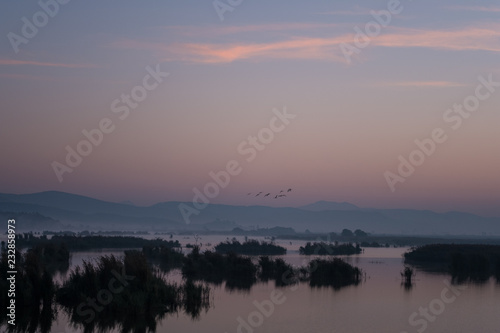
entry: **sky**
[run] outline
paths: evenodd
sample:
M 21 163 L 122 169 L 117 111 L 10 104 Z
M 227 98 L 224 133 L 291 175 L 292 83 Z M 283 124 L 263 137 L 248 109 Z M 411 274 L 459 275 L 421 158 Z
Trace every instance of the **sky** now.
M 496 1 L 273 1 L 226 0 L 216 1 L 108 1 L 46 0 L 36 1 L 4 1 L 0 6 L 0 193 L 29 193 L 51 190 L 64 191 L 116 202 L 128 200 L 142 206 L 158 202 L 204 200 L 213 203 L 245 205 L 298 206 L 321 200 L 353 203 L 361 207 L 429 209 L 440 212 L 463 211 L 488 216 L 500 216 L 500 112 L 500 4 Z M 287 196 L 275 199 L 275 195 L 288 188 Z

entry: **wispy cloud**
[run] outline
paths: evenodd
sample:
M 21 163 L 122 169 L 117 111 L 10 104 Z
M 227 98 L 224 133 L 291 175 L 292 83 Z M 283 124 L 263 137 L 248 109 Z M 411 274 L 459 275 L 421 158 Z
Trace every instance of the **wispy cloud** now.
M 209 26 L 201 28 L 197 26 L 173 26 L 161 27 L 161 29 L 171 31 L 179 35 L 199 37 L 200 36 L 212 36 L 210 37 L 225 35 L 229 35 L 241 33 L 263 32 L 267 33 L 272 32 L 285 32 L 289 33 L 305 32 L 322 29 L 328 29 L 337 27 L 341 24 L 335 23 L 274 23 L 272 24 L 249 25 L 235 26 Z
M 77 64 L 57 63 L 53 63 L 34 61 L 19 60 L 11 59 L 4 59 L 0 58 L 0 65 L 3 66 L 21 66 L 25 65 L 32 66 L 53 67 L 72 68 L 93 68 L 97 67 L 95 65 L 85 64 Z
M 51 76 L 37 76 L 24 74 L 8 73 L 0 73 L 0 77 L 5 78 L 16 80 L 20 80 L 39 81 L 45 81 L 43 82 L 52 81 L 56 81 L 55 77 Z
M 117 47 L 136 49 L 148 49 L 154 51 L 161 61 L 180 61 L 206 63 L 226 63 L 238 60 L 249 60 L 270 59 L 329 59 L 339 61 L 343 59 L 333 47 L 343 42 L 348 42 L 349 39 L 296 38 L 295 39 L 277 42 L 263 43 L 242 43 L 230 44 L 186 43 L 170 45 L 166 45 L 161 43 L 152 43 L 130 40 L 123 41 L 113 44 Z
M 318 12 L 314 14 L 323 15 L 333 15 L 352 16 L 356 16 L 365 15 L 369 14 L 371 9 L 366 7 L 362 7 L 358 5 L 357 5 L 350 9 L 339 9 L 330 11 Z
M 355 10 L 340 10 L 334 11 L 320 12 L 314 14 L 323 15 L 331 15 L 354 16 L 367 15 L 370 13 L 370 9 L 360 9 L 362 8 Z
M 285 40 L 262 43 L 243 42 L 233 43 L 179 43 L 175 44 L 153 43 L 134 40 L 123 40 L 112 45 L 123 48 L 152 50 L 162 61 L 181 61 L 205 63 L 227 63 L 240 60 L 291 59 L 309 59 L 346 62 L 339 47 L 341 43 L 349 43 L 353 45 L 354 32 L 350 34 L 346 34 L 331 38 L 311 37 L 290 38 Z M 442 50 L 475 50 L 500 52 L 500 24 L 491 24 L 489 25 L 469 27 L 452 30 L 431 30 L 400 28 L 387 28 L 387 32 L 372 38 L 370 43 L 371 47 L 426 48 Z
M 456 30 L 433 30 L 401 29 L 400 33 L 383 34 L 374 39 L 374 44 L 387 47 L 413 47 L 428 48 L 448 50 L 478 50 L 500 52 L 500 42 L 499 44 L 500 35 L 499 24 L 480 27 L 472 27 Z
M 381 83 L 381 85 L 386 86 L 406 87 L 433 88 L 439 88 L 458 87 L 462 87 L 467 85 L 457 82 L 447 81 L 401 81 L 399 82 L 387 82 Z
M 454 10 L 474 11 L 487 12 L 500 12 L 500 7 L 496 7 L 476 6 L 462 6 L 458 5 L 456 6 L 448 6 L 447 8 Z

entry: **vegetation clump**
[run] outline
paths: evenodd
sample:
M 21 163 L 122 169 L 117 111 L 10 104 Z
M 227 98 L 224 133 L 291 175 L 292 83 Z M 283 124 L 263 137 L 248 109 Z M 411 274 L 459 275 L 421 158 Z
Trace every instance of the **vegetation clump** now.
M 305 246 L 299 248 L 299 253 L 303 255 L 349 255 L 358 254 L 362 252 L 362 250 L 359 244 L 354 245 L 350 243 L 336 245 L 323 242 L 316 242 L 312 243 L 308 241 Z
M 495 262 L 496 261 L 495 267 L 496 265 L 495 274 L 496 278 L 499 283 L 500 283 L 500 255 L 498 255 L 497 254 Z
M 29 250 L 33 252 L 40 260 L 49 273 L 54 273 L 58 271 L 63 273 L 67 271 L 69 268 L 70 253 L 65 243 L 57 243 L 53 242 L 55 243 L 40 244 Z
M 16 243 L 19 248 L 24 247 L 34 247 L 40 244 L 46 244 L 53 243 L 57 244 L 64 243 L 70 251 L 79 251 L 95 249 L 114 248 L 141 248 L 144 246 L 160 246 L 172 248 L 180 248 L 181 246 L 178 241 L 171 241 L 163 240 L 159 238 L 151 240 L 138 237 L 126 236 L 86 236 L 64 235 L 55 235 L 49 239 L 45 234 L 37 237 L 32 234 L 31 233 L 17 235 Z
M 274 280 L 276 286 L 284 286 L 288 285 L 292 283 L 296 280 L 297 274 L 296 270 L 292 266 L 288 264 L 281 258 L 277 258 L 273 260 L 266 256 L 261 256 L 259 259 L 259 276 L 260 280 L 266 282 L 270 280 Z
M 320 287 L 329 286 L 338 289 L 344 286 L 355 285 L 361 283 L 362 273 L 361 269 L 353 266 L 338 258 L 334 258 L 329 260 L 317 259 L 311 261 L 308 266 L 309 280 L 310 287 Z
M 161 269 L 168 272 L 172 269 L 182 267 L 183 262 L 184 258 L 184 254 L 178 249 L 165 246 L 148 246 L 150 245 L 142 247 L 142 253 L 150 260 L 154 262 L 158 262 Z
M 370 242 L 364 241 L 360 243 L 360 246 L 364 248 L 370 247 L 373 248 L 378 248 L 385 247 L 387 248 L 391 246 L 387 243 L 385 244 L 381 244 L 377 242 Z
M 260 242 L 256 240 L 249 240 L 243 243 L 234 240 L 231 242 L 222 242 L 215 246 L 215 251 L 218 253 L 228 253 L 232 252 L 237 254 L 252 255 L 282 255 L 286 254 L 286 248 L 271 243 L 265 242 Z
M 186 256 L 182 268 L 183 277 L 195 280 L 201 280 L 217 284 L 221 284 L 224 280 L 228 289 L 249 289 L 256 280 L 257 267 L 250 258 L 241 256 L 234 253 L 230 253 L 226 255 L 210 251 L 206 251 L 201 254 L 199 247 L 195 246 L 190 254 Z
M 405 262 L 421 265 L 421 266 L 440 271 L 447 271 L 451 274 L 453 278 L 461 282 L 468 280 L 479 282 L 486 281 L 493 275 L 497 276 L 500 269 L 500 246 L 496 245 L 462 244 L 432 244 L 414 248 L 409 252 L 405 253 Z
M 169 284 L 165 282 L 160 274 L 149 266 L 144 253 L 135 250 L 125 252 L 124 258 L 120 259 L 112 255 L 102 256 L 94 263 L 84 260 L 82 267 L 76 267 L 57 292 L 56 299 L 68 312 L 73 323 L 81 324 L 88 331 L 92 331 L 96 328 L 102 331 L 110 330 L 120 326 L 122 332 L 144 332 L 148 330 L 155 330 L 156 322 L 167 314 L 176 312 L 182 309 L 194 317 L 198 316 L 201 309 L 208 307 L 209 289 L 190 282 L 180 287 L 175 284 Z
M 413 279 L 416 274 L 413 268 L 409 267 L 410 266 L 405 266 L 404 270 L 400 273 L 402 278 L 402 283 L 406 289 L 411 289 L 411 288 L 413 285 Z
M 23 254 L 15 250 L 15 270 L 18 272 L 15 275 L 15 299 L 16 317 L 15 326 L 9 325 L 9 330 L 19 332 L 32 332 L 39 331 L 43 333 L 50 332 L 52 322 L 55 317 L 56 312 L 54 302 L 54 296 L 57 286 L 53 281 L 51 274 L 47 268 L 47 264 L 52 262 L 52 258 L 46 254 L 42 255 L 45 249 L 41 247 L 36 250 L 30 250 Z M 2 250 L 0 264 L 0 292 L 2 296 L 0 304 L 4 310 L 8 307 L 11 298 L 6 296 L 10 293 L 12 280 L 7 280 L 13 276 L 7 272 L 13 270 L 8 259 L 8 252 L 3 246 Z M 0 324 L 10 318 L 4 315 L 0 319 Z

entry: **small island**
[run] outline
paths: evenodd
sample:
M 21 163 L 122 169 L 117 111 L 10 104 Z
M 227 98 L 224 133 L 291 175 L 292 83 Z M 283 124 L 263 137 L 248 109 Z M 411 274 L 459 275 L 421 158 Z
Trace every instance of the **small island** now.
M 491 276 L 495 276 L 500 282 L 500 245 L 462 244 L 431 244 L 413 248 L 404 255 L 405 259 L 405 263 L 417 265 L 430 270 L 441 271 L 445 271 L 451 274 L 453 278 L 459 281 L 464 281 L 469 280 L 478 282 L 488 280 Z
M 282 255 L 286 254 L 286 248 L 270 243 L 264 241 L 260 242 L 256 240 L 249 240 L 243 243 L 238 242 L 236 239 L 231 242 L 222 242 L 215 246 L 215 251 L 218 253 L 232 253 L 248 255 Z
M 354 245 L 350 243 L 342 244 L 330 244 L 323 242 L 314 242 L 316 243 L 307 242 L 305 246 L 301 246 L 299 249 L 300 254 L 305 255 L 346 255 L 361 254 L 362 250 L 359 244 Z

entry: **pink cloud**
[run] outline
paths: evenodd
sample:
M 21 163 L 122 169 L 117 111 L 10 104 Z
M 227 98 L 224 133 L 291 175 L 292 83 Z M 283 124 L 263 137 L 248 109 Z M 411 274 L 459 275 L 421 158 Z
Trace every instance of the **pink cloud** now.
M 308 59 L 346 62 L 339 46 L 343 43 L 353 44 L 354 32 L 331 38 L 313 37 L 305 37 L 262 43 L 243 42 L 235 43 L 179 43 L 175 44 L 153 43 L 131 40 L 126 40 L 115 43 L 111 46 L 124 48 L 152 50 L 163 61 L 180 61 L 206 63 L 226 63 L 241 60 L 292 59 Z M 379 35 L 371 38 L 370 43 L 371 47 L 381 46 L 386 47 L 415 47 L 446 50 L 475 50 L 500 52 L 500 24 L 479 27 L 471 27 L 453 30 L 430 30 L 399 28 L 388 28 Z
M 401 29 L 401 33 L 382 34 L 374 39 L 374 44 L 379 46 L 392 47 L 414 47 L 440 49 L 455 50 L 478 50 L 500 52 L 500 25 L 480 28 L 474 27 L 457 30 L 429 30 L 407 29 Z

